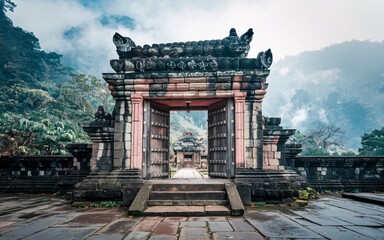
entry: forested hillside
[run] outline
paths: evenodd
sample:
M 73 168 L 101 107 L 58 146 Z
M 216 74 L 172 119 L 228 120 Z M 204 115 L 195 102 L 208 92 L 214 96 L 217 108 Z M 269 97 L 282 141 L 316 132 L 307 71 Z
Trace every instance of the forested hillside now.
M 109 101 L 106 85 L 96 78 L 79 73 L 61 64 L 61 56 L 53 52 L 46 52 L 40 49 L 39 41 L 33 34 L 13 25 L 12 21 L 6 16 L 6 11 L 12 11 L 15 6 L 10 0 L 0 0 L 0 7 L 0 91 L 0 155 L 7 154 L 55 154 L 64 153 L 64 144 L 68 142 L 79 142 L 88 141 L 88 137 L 82 130 L 82 126 L 91 119 L 97 105 Z
M 7 12 L 13 11 L 14 5 L 11 0 L 0 0 L 0 154 L 56 154 L 63 153 L 65 143 L 89 141 L 88 137 L 81 128 L 91 120 L 98 105 L 104 105 L 108 112 L 112 111 L 113 102 L 105 81 L 88 75 L 92 72 L 80 73 L 78 69 L 90 69 L 88 64 L 102 64 L 100 59 L 96 57 L 85 64 L 82 59 L 89 59 L 88 53 L 81 52 L 81 45 L 77 45 L 79 39 L 75 37 L 81 29 L 77 25 L 64 32 L 63 36 L 68 46 L 78 46 L 66 52 L 67 64 L 72 64 L 70 68 L 63 64 L 62 56 L 54 52 L 46 52 L 40 47 L 38 38 L 32 33 L 15 26 L 7 16 Z M 321 126 L 325 126 L 327 130 L 338 130 L 338 143 L 342 148 L 357 150 L 360 146 L 362 135 L 383 127 L 384 111 L 384 42 L 350 41 L 333 45 L 317 51 L 308 51 L 295 56 L 290 56 L 273 64 L 268 78 L 269 88 L 263 104 L 263 115 L 274 117 L 281 117 L 283 127 L 299 129 L 301 134 L 314 133 Z M 173 112 L 171 116 L 171 143 L 177 140 L 183 132 L 190 131 L 200 137 L 206 137 L 206 112 L 192 112 Z M 128 17 L 120 18 L 112 15 L 101 19 L 101 24 L 106 24 L 115 30 L 118 21 L 122 21 L 133 28 L 135 20 Z M 102 59 L 106 66 L 110 59 Z M 297 138 L 309 137 L 307 135 L 298 135 Z
M 281 116 L 283 126 L 299 129 L 303 132 L 313 129 L 320 123 L 338 128 L 344 133 L 341 142 L 344 147 L 356 150 L 360 147 L 361 137 L 364 133 L 383 127 L 384 111 L 384 42 L 356 41 L 357 40 L 337 44 L 327 47 L 321 50 L 304 52 L 296 56 L 288 57 L 274 64 L 270 75 L 267 80 L 269 84 L 268 92 L 264 100 L 263 113 L 270 116 Z

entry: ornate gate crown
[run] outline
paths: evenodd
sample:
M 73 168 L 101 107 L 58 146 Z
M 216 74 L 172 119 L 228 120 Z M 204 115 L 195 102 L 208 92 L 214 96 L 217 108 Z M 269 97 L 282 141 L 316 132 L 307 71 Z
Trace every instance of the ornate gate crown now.
M 270 49 L 265 52 L 261 52 L 256 59 L 246 59 L 250 48 L 250 43 L 254 34 L 252 28 L 239 37 L 233 27 L 228 36 L 220 40 L 211 40 L 182 42 L 166 43 L 138 46 L 128 37 L 124 37 L 117 32 L 113 37 L 113 41 L 116 46 L 119 59 L 112 59 L 110 63 L 113 69 L 119 73 L 123 72 L 174 71 L 182 71 L 227 70 L 250 69 L 268 69 L 272 63 L 272 54 Z

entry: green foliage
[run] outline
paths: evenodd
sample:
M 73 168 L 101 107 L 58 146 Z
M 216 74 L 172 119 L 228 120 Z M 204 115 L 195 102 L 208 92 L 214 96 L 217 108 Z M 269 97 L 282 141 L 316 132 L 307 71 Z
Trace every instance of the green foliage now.
M 10 0 L 1 0 L 0 3 L 0 8 L 4 11 L 2 12 L 6 12 L 7 10 L 7 9 L 12 12 L 13 12 L 13 11 L 16 6 L 17 5 Z
M 369 133 L 365 133 L 361 138 L 361 142 L 362 148 L 359 149 L 359 155 L 376 156 L 383 156 L 384 154 L 384 127 L 380 129 L 374 129 L 373 131 Z
M 68 114 L 71 116 L 76 115 L 77 119 L 81 119 L 84 121 L 89 121 L 93 116 L 96 110 L 99 105 L 103 105 L 105 110 L 108 112 L 111 112 L 113 107 L 113 100 L 110 94 L 106 83 L 104 83 L 99 79 L 93 76 L 88 76 L 84 74 L 78 73 L 80 74 L 73 74 L 71 79 L 63 84 L 57 84 L 58 91 L 58 95 L 57 99 L 65 110 L 64 114 Z
M 329 152 L 325 149 L 321 147 L 308 147 L 303 149 L 302 156 L 330 156 Z
M 189 112 L 183 111 L 171 111 L 171 123 L 170 134 L 171 132 L 170 141 L 172 147 L 178 139 L 182 137 L 184 132 L 191 132 L 198 138 L 203 138 L 203 145 L 207 147 L 207 111 L 193 111 Z
M 298 199 L 303 200 L 317 199 L 319 194 L 313 189 L 308 187 L 304 190 L 299 191 L 299 194 Z
M 73 142 L 80 142 L 87 141 L 88 137 L 83 133 L 81 127 L 74 125 L 70 120 L 63 120 L 61 121 L 53 116 L 47 116 L 51 118 L 41 118 L 41 116 L 35 115 L 28 116 L 28 118 L 19 114 L 15 114 L 8 112 L 0 115 L 0 150 L 1 148 L 0 155 L 33 154 L 41 154 L 45 155 L 62 154 L 66 154 L 64 147 L 66 143 Z
M 352 151 L 349 151 L 341 153 L 341 156 L 355 156 L 356 154 L 356 153 Z
M 99 105 L 104 105 L 107 110 L 112 111 L 112 99 L 107 88 L 107 84 L 94 77 L 83 74 L 73 74 L 73 70 L 61 64 L 61 56 L 53 52 L 49 53 L 40 50 L 39 40 L 31 33 L 14 26 L 12 22 L 4 13 L 8 10 L 12 11 L 15 6 L 10 0 L 0 0 L 0 27 L 0 140 L 0 155 L 35 154 L 65 154 L 64 145 L 70 142 L 88 142 L 89 138 L 82 129 L 92 118 L 94 113 Z
M 100 202 L 74 202 L 72 203 L 72 207 L 85 208 L 114 208 L 124 206 L 124 203 L 121 201 L 102 201 Z

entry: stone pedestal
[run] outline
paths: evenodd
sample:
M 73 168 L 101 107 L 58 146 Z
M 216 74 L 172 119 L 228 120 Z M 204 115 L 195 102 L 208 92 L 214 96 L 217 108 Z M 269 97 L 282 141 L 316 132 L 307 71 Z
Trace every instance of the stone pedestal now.
M 263 169 L 279 169 L 283 170 L 287 168 L 287 163 L 285 157 L 285 146 L 286 142 L 290 136 L 294 134 L 296 130 L 292 129 L 285 129 L 280 126 L 281 118 L 272 118 L 264 117 L 264 121 L 265 125 L 263 133 Z
M 101 171 L 111 171 L 113 168 L 112 158 L 114 129 L 111 126 L 111 121 L 95 121 L 90 123 L 89 127 L 84 127 L 84 129 L 90 137 L 92 142 L 92 156 L 90 164 L 90 170 L 94 172 Z
M 73 165 L 79 172 L 84 173 L 89 173 L 90 171 L 90 164 L 92 156 L 92 144 L 66 144 L 66 149 L 72 154 L 73 158 Z

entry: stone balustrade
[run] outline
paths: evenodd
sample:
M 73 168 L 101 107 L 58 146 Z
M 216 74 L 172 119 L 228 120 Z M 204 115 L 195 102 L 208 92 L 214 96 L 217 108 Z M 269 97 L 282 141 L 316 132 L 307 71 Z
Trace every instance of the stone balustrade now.
M 289 165 L 302 176 L 307 179 L 310 185 L 317 190 L 332 190 L 355 191 L 384 191 L 384 156 L 357 156 L 345 157 L 341 156 L 337 157 L 300 157 L 300 156 L 288 161 Z

